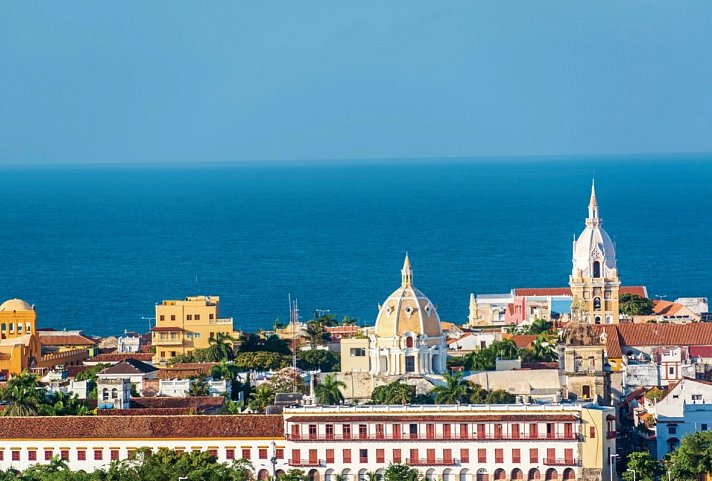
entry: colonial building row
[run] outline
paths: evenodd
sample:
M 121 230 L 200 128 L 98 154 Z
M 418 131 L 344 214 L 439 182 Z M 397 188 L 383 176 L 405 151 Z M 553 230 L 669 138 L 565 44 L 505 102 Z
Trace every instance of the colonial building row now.
M 293 469 L 302 469 L 314 480 L 333 481 L 338 474 L 351 481 L 364 480 L 368 471 L 381 472 L 390 463 L 406 463 L 420 471 L 426 479 L 441 479 L 445 481 L 482 481 L 511 479 L 534 480 L 608 479 L 610 455 L 616 451 L 616 424 L 612 409 L 592 405 L 563 405 L 339 406 L 314 406 L 287 408 L 282 415 L 114 416 L 0 418 L 0 469 L 25 469 L 34 464 L 47 463 L 54 457 L 61 457 L 72 469 L 90 471 L 107 466 L 111 461 L 125 459 L 141 448 L 157 449 L 163 447 L 179 451 L 208 451 L 223 462 L 244 458 L 250 461 L 259 480 Z

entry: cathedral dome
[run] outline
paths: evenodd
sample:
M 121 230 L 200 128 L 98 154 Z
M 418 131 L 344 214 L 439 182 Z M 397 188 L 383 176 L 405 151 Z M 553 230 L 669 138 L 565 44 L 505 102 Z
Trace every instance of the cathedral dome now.
M 580 272 L 582 277 L 589 278 L 615 277 L 616 261 L 615 245 L 608 234 L 601 226 L 602 222 L 599 216 L 595 189 L 595 185 L 592 185 L 591 197 L 589 205 L 589 216 L 586 220 L 586 227 L 574 242 L 573 251 L 573 265 L 574 273 Z
M 5 311 L 33 311 L 34 309 L 30 304 L 23 300 L 15 298 L 16 299 L 11 299 L 4 302 L 0 305 L 0 312 Z
M 412 333 L 429 337 L 438 337 L 442 335 L 439 315 L 435 307 L 427 297 L 412 284 L 413 273 L 408 256 L 406 256 L 402 272 L 402 285 L 388 297 L 380 308 L 375 327 L 375 336 L 387 338 L 401 336 L 407 333 Z

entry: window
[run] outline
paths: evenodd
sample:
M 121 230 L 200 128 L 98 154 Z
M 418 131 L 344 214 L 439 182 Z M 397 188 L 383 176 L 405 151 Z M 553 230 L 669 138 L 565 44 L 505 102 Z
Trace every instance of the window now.
M 251 449 L 249 448 L 244 448 L 244 446 L 241 450 L 241 455 L 242 459 L 244 459 L 249 460 L 251 456 Z
M 707 431 L 708 429 L 708 424 L 703 424 L 705 423 L 701 424 L 701 430 L 703 431 Z
M 593 278 L 600 278 L 601 276 L 601 265 L 599 261 L 595 261 L 593 264 Z
M 426 438 L 429 439 L 434 439 L 435 437 L 435 425 L 433 424 L 427 424 L 426 427 Z
M 346 463 L 351 463 L 351 450 L 349 449 L 343 449 L 343 462 Z
M 595 310 L 600 310 L 601 308 L 601 298 L 599 297 L 595 297 L 593 301 L 593 306 Z
M 518 424 L 512 424 L 511 427 L 511 435 L 512 439 L 519 439 L 520 437 L 520 425 Z
M 311 424 L 308 426 L 309 438 L 310 439 L 316 439 L 317 437 L 317 428 L 316 424 Z
M 311 465 L 315 465 L 319 463 L 318 460 L 318 456 L 317 449 L 310 449 L 309 452 L 309 462 Z
M 668 425 L 668 434 L 676 434 L 677 432 L 677 426 L 672 424 L 670 425 Z
M 414 344 L 413 342 L 413 338 L 411 337 L 407 337 L 406 340 L 406 348 L 412 348 Z
M 45 450 L 44 453 L 44 457 L 45 461 L 49 461 L 52 459 L 53 455 L 53 451 L 51 450 Z
M 200 314 L 195 314 L 194 319 L 194 320 L 198 321 L 196 320 L 200 320 Z
M 176 447 L 174 450 L 177 455 L 181 455 L 184 451 L 184 448 L 180 447 Z
M 376 424 L 376 438 L 379 439 L 384 439 L 385 435 L 384 434 L 384 425 L 382 424 Z
M 444 463 L 450 464 L 452 461 L 452 453 L 451 449 L 447 449 L 447 448 L 443 450 L 443 459 Z
M 495 463 L 504 463 L 504 450 L 500 448 L 496 449 L 495 450 Z
M 68 461 L 69 459 L 69 450 L 67 449 L 64 449 L 60 450 L 60 459 L 64 461 Z
M 36 461 L 37 459 L 37 451 L 33 449 L 28 451 L 28 460 L 31 461 Z
M 465 448 L 461 448 L 460 451 L 461 464 L 462 463 L 469 463 L 469 449 Z
M 351 357 L 364 357 L 366 356 L 366 352 L 365 348 L 352 348 L 351 347 L 350 352 Z
M 449 424 L 444 424 L 442 428 L 443 430 L 443 438 L 446 439 L 450 439 L 451 437 L 451 425 Z
M 342 430 L 343 438 L 346 439 L 350 439 L 351 435 L 351 425 L 345 424 L 342 426 Z
M 77 451 L 77 460 L 80 461 L 85 461 L 86 459 L 86 451 L 82 449 L 81 449 Z
M 675 368 L 676 367 L 672 366 L 668 368 L 668 372 L 670 376 L 674 376 L 675 372 Z M 694 400 L 694 395 L 693 398 Z
M 334 449 L 326 449 L 326 463 L 330 464 L 335 462 Z
M 192 315 L 190 314 L 189 313 L 186 317 L 186 319 L 190 321 L 191 319 L 192 321 Z
M 477 438 L 480 439 L 485 439 L 486 435 L 485 434 L 485 430 L 486 428 L 484 424 L 477 424 L 476 428 L 477 430 Z
M 258 458 L 264 460 L 266 460 L 268 457 L 268 452 L 267 448 L 258 448 Z
M 434 464 L 436 458 L 435 453 L 435 449 L 427 449 L 426 452 L 426 457 L 427 463 L 432 464 Z
M 535 464 L 539 462 L 538 460 L 539 458 L 538 453 L 538 449 L 536 448 L 531 448 L 530 451 L 530 463 Z
M 591 389 L 590 385 L 583 385 L 582 388 L 582 397 L 585 399 L 589 399 L 591 396 Z
M 402 459 L 401 454 L 401 450 L 399 449 L 394 449 L 393 452 L 393 463 L 397 464 L 401 463 Z
M 700 394 L 693 394 L 692 396 L 692 400 L 695 401 L 702 401 L 702 395 Z
M 596 431 L 595 426 L 590 426 L 589 431 L 589 437 L 593 439 L 594 438 L 596 438 Z
M 20 461 L 20 451 L 18 450 L 13 450 L 11 455 L 12 461 Z
M 405 359 L 405 371 L 406 373 L 410 373 L 415 372 L 415 357 L 413 356 L 406 356 Z
M 292 449 L 291 454 L 291 459 L 293 463 L 297 463 L 297 464 L 301 463 L 301 454 L 299 449 Z
M 359 427 L 359 439 L 366 439 L 368 434 L 367 427 L 367 425 L 365 424 L 360 424 Z
M 401 425 L 397 424 L 395 424 L 392 426 L 393 430 L 393 438 L 396 439 L 400 439 L 401 437 Z
M 408 460 L 407 463 L 412 464 L 417 463 L 419 459 L 419 455 L 418 450 L 417 448 L 412 448 L 411 450 L 410 448 L 409 461 Z
M 201 337 L 200 333 L 194 333 L 194 338 L 197 339 Z
M 417 439 L 418 432 L 418 428 L 417 424 L 411 423 L 413 424 L 409 424 L 409 435 L 410 439 Z
M 226 459 L 229 460 L 234 460 L 235 456 L 235 449 L 231 448 L 227 448 L 226 451 Z
M 110 459 L 113 461 L 119 460 L 119 450 L 117 449 L 112 449 L 110 452 Z
M 212 320 L 214 319 L 214 314 L 212 313 L 209 314 L 209 319 Z
M 187 339 L 192 339 L 193 336 L 192 333 L 188 332 L 187 331 L 185 335 Z
M 176 320 L 176 316 L 175 315 L 171 315 L 170 318 L 171 321 L 175 321 Z
M 299 439 L 300 437 L 300 427 L 298 424 L 295 424 L 291 425 L 291 437 L 294 439 Z
M 538 438 L 538 425 L 535 423 L 531 423 L 529 426 L 529 430 L 530 438 L 531 438 L 535 439 Z
M 556 459 L 556 449 L 554 448 L 547 448 L 546 455 L 545 463 Z
M 385 463 L 385 450 L 383 449 L 377 449 L 376 452 L 376 462 L 381 464 L 384 463 Z
M 326 438 L 327 439 L 333 439 L 334 437 L 334 425 L 332 424 L 328 424 L 325 426 Z
M 486 449 L 482 448 L 478 449 L 478 463 L 486 463 Z
M 359 452 L 359 457 L 360 463 L 367 463 L 368 461 L 368 450 L 366 449 L 360 449 Z
M 521 458 L 520 449 L 513 449 L 512 452 L 512 462 L 515 463 L 519 463 L 521 462 Z
M 118 392 L 117 388 L 112 388 L 111 391 L 111 399 L 114 400 L 118 398 Z
M 159 317 L 160 321 L 164 321 L 165 319 L 165 315 L 160 315 Z
M 277 448 L 276 451 L 276 455 L 277 459 L 284 459 L 284 448 Z
M 161 351 L 160 356 L 161 358 L 165 358 L 166 357 L 165 355 L 165 351 Z
M 467 439 L 468 437 L 468 425 L 466 424 L 460 424 L 460 439 Z

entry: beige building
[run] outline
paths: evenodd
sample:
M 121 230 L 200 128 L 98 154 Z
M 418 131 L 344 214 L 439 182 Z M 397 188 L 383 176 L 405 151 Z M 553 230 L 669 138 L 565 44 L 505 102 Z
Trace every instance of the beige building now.
M 592 185 L 591 195 L 585 229 L 573 243 L 573 267 L 569 282 L 572 295 L 572 314 L 573 320 L 591 324 L 614 324 L 619 322 L 619 292 L 621 283 L 617 272 L 615 246 L 610 237 L 602 227 L 602 221 L 600 217 L 595 190 L 595 185 Z
M 180 300 L 165 300 L 160 304 L 156 305 L 156 325 L 152 330 L 152 344 L 155 348 L 154 363 L 162 363 L 175 356 L 188 353 L 197 349 L 204 349 L 210 346 L 210 339 L 220 333 L 233 335 L 233 318 L 219 318 L 219 296 L 193 296 Z

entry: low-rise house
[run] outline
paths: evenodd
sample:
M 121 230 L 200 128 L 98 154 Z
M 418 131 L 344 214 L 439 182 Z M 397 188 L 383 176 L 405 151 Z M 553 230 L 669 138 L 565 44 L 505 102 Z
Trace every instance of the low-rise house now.
M 656 403 L 656 420 L 657 456 L 660 460 L 668 453 L 678 447 L 682 438 L 686 435 L 701 431 L 706 431 L 712 429 L 712 382 L 702 381 L 694 379 L 684 378 L 670 388 L 664 397 Z
M 137 333 L 133 332 L 125 332 L 124 335 L 117 338 L 117 352 L 122 353 L 136 353 L 140 351 L 142 340 L 141 336 Z
M 558 369 L 524 370 L 510 370 L 484 371 L 470 375 L 466 379 L 474 384 L 478 384 L 488 391 L 503 390 L 515 396 L 520 403 L 557 403 L 562 401 L 562 377 Z
M 139 395 L 143 390 L 143 381 L 149 379 L 156 379 L 159 369 L 151 365 L 135 359 L 128 359 L 105 369 L 98 373 L 98 379 L 102 380 L 115 379 L 128 379 L 130 383 L 135 385 Z
M 130 359 L 134 359 L 145 363 L 152 364 L 153 354 L 149 353 L 136 352 L 134 353 L 123 353 L 115 351 L 111 351 L 113 352 L 101 353 L 89 359 L 85 360 L 84 364 L 90 366 L 98 364 L 115 364 Z
M 159 379 L 159 387 L 158 396 L 179 397 L 185 397 L 189 395 L 192 387 L 195 383 L 202 382 L 206 382 L 206 388 L 210 396 L 222 396 L 226 393 L 230 393 L 232 388 L 232 383 L 228 380 L 216 380 L 208 379 L 204 381 L 197 379 Z

